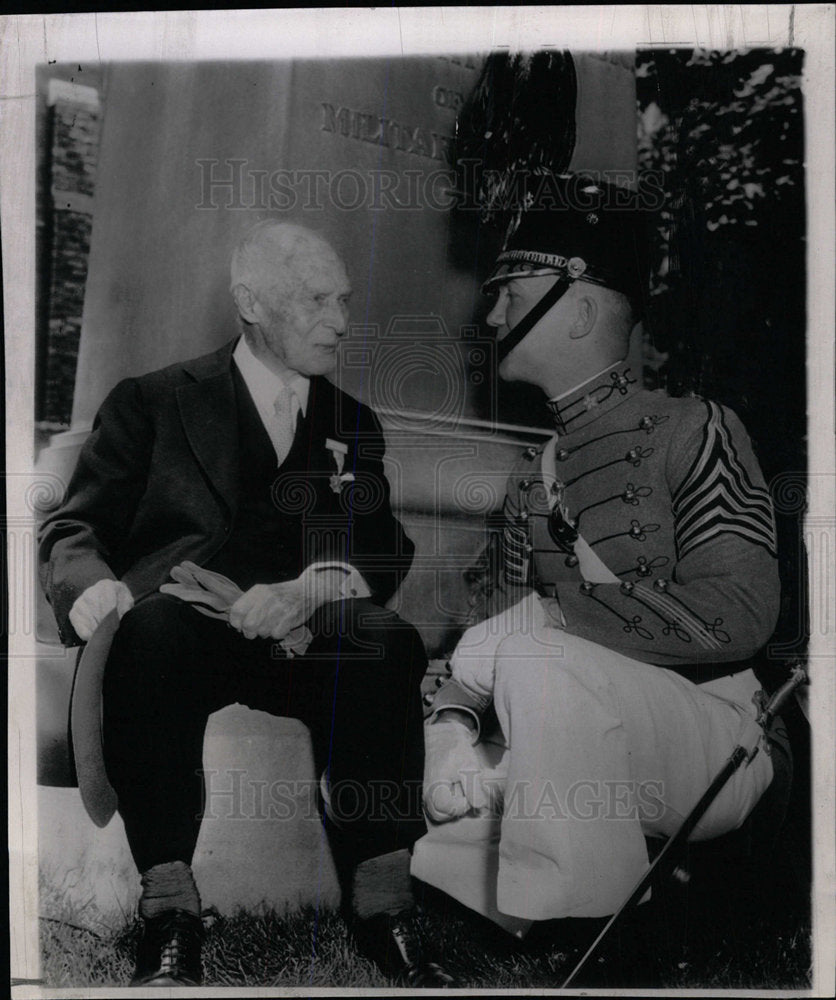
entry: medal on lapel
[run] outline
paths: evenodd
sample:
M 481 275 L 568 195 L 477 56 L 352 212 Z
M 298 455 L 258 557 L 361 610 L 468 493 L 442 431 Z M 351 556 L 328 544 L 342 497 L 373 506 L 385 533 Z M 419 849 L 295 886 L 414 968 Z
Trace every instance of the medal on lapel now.
M 336 494 L 340 495 L 346 483 L 353 482 L 355 478 L 352 472 L 343 472 L 344 463 L 348 450 L 347 445 L 341 442 L 326 438 L 326 447 L 332 454 L 336 468 L 336 472 L 330 476 L 329 483 L 331 490 Z

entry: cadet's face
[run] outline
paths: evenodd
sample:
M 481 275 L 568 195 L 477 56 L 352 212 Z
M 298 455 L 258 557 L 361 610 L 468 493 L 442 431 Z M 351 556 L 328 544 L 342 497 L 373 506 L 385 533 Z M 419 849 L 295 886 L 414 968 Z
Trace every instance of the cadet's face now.
M 566 297 L 565 295 L 532 329 L 501 363 L 498 374 L 507 381 L 523 381 L 540 384 L 539 377 L 544 365 L 551 367 L 558 359 L 557 354 L 558 346 L 555 331 L 557 316 Z M 514 278 L 500 285 L 496 301 L 485 321 L 497 330 L 497 339 L 501 342 L 541 299 L 557 280 L 556 275 L 538 275 L 538 276 Z
M 337 362 L 337 345 L 347 328 L 349 302 L 351 287 L 343 265 L 337 257 L 320 253 L 311 253 L 293 263 L 290 287 L 276 293 L 260 296 L 265 318 L 259 323 L 266 347 L 288 368 L 306 376 L 328 374 L 335 370 Z

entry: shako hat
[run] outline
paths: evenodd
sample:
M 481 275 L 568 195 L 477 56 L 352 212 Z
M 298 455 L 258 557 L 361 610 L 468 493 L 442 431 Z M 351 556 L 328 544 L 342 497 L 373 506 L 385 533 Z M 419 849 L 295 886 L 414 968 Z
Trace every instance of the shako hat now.
M 582 280 L 604 286 L 627 295 L 637 316 L 641 314 L 647 288 L 649 271 L 644 217 L 639 207 L 637 194 L 629 189 L 602 182 L 588 175 L 558 175 L 541 192 L 540 199 L 523 212 L 518 225 L 506 237 L 505 245 L 482 289 L 488 294 L 499 284 L 523 273 L 557 274 L 567 282 Z M 542 204 L 546 193 L 550 196 L 548 205 Z

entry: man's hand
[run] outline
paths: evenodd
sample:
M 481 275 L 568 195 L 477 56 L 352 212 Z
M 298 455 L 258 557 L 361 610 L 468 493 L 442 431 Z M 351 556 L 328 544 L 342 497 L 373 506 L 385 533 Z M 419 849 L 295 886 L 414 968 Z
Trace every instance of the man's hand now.
M 425 726 L 425 762 L 423 796 L 425 809 L 430 819 L 440 824 L 462 816 L 472 809 L 479 810 L 488 806 L 490 801 L 482 785 L 481 778 L 482 766 L 473 747 L 474 731 L 460 721 L 443 721 L 450 713 L 442 713 L 440 720 Z
M 300 576 L 296 580 L 273 584 L 257 584 L 244 593 L 232 606 L 229 612 L 229 623 L 250 640 L 256 637 L 282 639 L 292 630 L 306 622 L 317 609 L 319 604 L 310 588 Z
M 115 609 L 121 619 L 125 613 L 133 607 L 134 599 L 129 589 L 123 582 L 110 579 L 102 579 L 85 590 L 74 603 L 69 613 L 69 620 L 79 638 L 87 643 L 106 616 Z
M 343 590 L 348 581 L 352 597 L 366 597 L 371 593 L 361 576 L 347 564 L 312 564 L 295 580 L 272 584 L 257 584 L 243 594 L 235 583 L 222 575 L 198 566 L 191 561 L 184 561 L 170 571 L 174 582 L 162 584 L 160 591 L 190 603 L 203 614 L 226 621 L 249 639 L 259 637 L 283 640 L 307 621 L 322 604 L 345 597 Z M 302 636 L 290 636 L 291 648 L 301 653 Z M 303 629 L 309 643 L 310 633 Z

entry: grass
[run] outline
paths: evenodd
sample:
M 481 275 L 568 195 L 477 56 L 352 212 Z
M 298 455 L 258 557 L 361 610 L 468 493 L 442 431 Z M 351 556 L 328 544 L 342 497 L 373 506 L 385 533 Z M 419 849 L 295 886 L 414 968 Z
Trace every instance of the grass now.
M 769 883 L 753 885 L 722 871 L 696 877 L 687 886 L 671 885 L 635 913 L 609 941 L 575 985 L 604 988 L 801 989 L 810 987 L 809 907 L 791 872 L 770 872 Z M 350 987 L 387 989 L 391 984 L 373 965 L 356 953 L 341 917 L 331 912 L 317 914 L 311 910 L 292 914 L 240 912 L 232 916 L 209 918 L 204 956 L 206 985 L 237 987 Z M 442 950 L 445 962 L 464 988 L 558 988 L 598 932 L 604 921 L 561 920 L 536 925 L 524 943 L 518 943 L 493 925 L 431 889 L 423 897 L 426 936 Z M 130 918 L 118 933 L 95 934 L 67 913 L 42 919 L 42 975 L 46 985 L 54 987 L 118 986 L 129 983 L 140 925 Z

